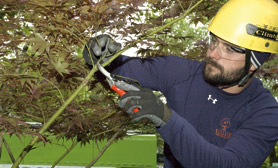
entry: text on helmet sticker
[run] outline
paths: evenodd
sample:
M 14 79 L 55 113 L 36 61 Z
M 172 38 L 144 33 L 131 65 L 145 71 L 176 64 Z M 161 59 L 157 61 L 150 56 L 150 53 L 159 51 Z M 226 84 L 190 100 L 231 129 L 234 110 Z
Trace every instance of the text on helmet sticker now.
M 247 24 L 246 26 L 246 30 L 249 35 L 251 35 L 262 38 L 274 41 L 278 41 L 278 32 L 267 29 L 267 26 L 264 27 L 266 28 L 256 26 L 252 24 Z

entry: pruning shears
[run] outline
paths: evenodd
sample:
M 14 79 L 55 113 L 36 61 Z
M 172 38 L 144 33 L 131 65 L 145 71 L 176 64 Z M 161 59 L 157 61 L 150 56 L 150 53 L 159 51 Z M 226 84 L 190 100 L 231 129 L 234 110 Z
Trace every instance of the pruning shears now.
M 116 86 L 115 81 L 116 79 L 98 62 L 97 65 L 97 66 L 99 70 L 106 78 L 111 89 L 115 91 L 115 92 L 119 94 L 119 96 L 124 96 L 122 95 L 126 94 L 126 91 L 121 89 Z M 135 113 L 139 111 L 139 108 L 134 108 L 133 111 Z M 117 82 L 121 82 L 125 83 L 124 81 L 119 81 Z M 128 85 L 130 84 L 125 84 Z

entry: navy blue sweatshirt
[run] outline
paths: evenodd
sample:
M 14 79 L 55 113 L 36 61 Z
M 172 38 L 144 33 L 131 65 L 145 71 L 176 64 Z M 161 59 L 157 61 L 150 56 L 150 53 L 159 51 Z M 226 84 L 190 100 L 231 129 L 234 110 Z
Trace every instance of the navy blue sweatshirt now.
M 216 87 L 210 85 L 204 81 L 202 71 L 204 66 L 204 62 L 195 61 L 175 56 L 168 56 L 143 59 L 120 56 L 113 64 L 117 67 L 113 72 L 139 81 L 143 87 L 162 92 L 166 98 L 168 106 L 171 110 L 172 114 L 165 126 L 157 129 L 164 140 L 166 145 L 165 147 L 164 168 L 178 167 L 191 168 L 252 168 L 259 167 L 272 150 L 278 138 L 278 105 L 276 100 L 267 89 L 265 89 L 259 79 L 254 78 L 248 87 L 238 94 L 230 94 Z

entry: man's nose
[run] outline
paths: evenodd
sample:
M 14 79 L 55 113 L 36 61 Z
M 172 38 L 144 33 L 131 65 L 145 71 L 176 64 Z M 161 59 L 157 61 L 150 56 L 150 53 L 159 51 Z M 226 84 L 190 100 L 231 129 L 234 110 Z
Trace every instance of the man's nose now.
M 212 48 L 207 49 L 209 50 L 208 55 L 212 58 L 218 60 L 222 57 L 220 56 L 219 51 L 219 46 L 215 46 Z

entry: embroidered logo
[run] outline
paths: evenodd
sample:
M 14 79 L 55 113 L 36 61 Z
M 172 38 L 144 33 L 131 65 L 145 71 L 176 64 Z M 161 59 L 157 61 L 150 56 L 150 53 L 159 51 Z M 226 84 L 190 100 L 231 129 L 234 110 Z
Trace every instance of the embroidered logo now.
M 217 100 L 218 99 L 213 99 L 211 94 L 210 96 L 209 94 L 208 100 L 211 100 L 213 104 L 216 104 Z
M 220 123 L 221 128 L 220 129 L 216 129 L 215 135 L 216 134 L 219 138 L 220 137 L 224 139 L 230 139 L 231 135 L 231 131 L 230 133 L 227 129 L 231 127 L 231 122 L 229 118 L 225 118 L 221 120 Z

